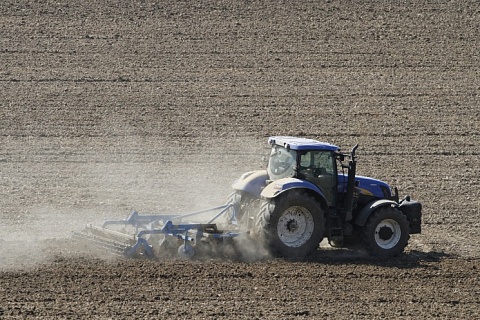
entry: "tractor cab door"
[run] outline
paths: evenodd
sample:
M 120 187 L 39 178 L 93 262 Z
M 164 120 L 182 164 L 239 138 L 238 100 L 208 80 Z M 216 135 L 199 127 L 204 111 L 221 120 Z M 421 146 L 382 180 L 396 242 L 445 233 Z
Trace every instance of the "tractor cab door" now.
M 337 187 L 337 181 L 336 162 L 334 153 L 331 151 L 312 150 L 308 151 L 301 151 L 300 155 L 299 176 L 313 183 L 323 191 L 329 206 L 335 205 L 336 201 Z

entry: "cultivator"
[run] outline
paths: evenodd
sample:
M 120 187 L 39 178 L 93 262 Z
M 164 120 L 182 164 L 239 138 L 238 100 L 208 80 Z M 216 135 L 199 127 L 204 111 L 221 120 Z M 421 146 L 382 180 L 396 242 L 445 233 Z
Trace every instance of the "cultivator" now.
M 136 257 L 141 256 L 149 258 L 154 258 L 166 255 L 172 255 L 175 251 L 182 258 L 192 258 L 198 250 L 211 253 L 216 252 L 215 245 L 230 242 L 235 238 L 248 233 L 248 231 L 239 229 L 236 219 L 235 208 L 231 203 L 218 207 L 186 214 L 164 215 L 141 215 L 134 210 L 125 220 L 106 220 L 102 226 L 87 225 L 83 231 L 74 234 L 74 238 L 78 240 L 85 240 L 113 253 L 129 257 Z M 211 218 L 205 223 L 198 223 L 186 222 L 186 220 L 194 220 L 199 217 L 205 219 L 205 215 Z M 218 229 L 217 222 L 222 225 L 222 230 Z

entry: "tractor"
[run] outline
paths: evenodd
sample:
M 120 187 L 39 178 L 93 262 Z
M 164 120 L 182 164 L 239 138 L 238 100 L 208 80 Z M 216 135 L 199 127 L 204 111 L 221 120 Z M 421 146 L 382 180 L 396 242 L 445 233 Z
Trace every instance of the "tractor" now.
M 360 244 L 370 255 L 382 258 L 387 258 L 401 254 L 407 245 L 410 235 L 421 233 L 421 204 L 407 196 L 400 201 L 397 188 L 392 189 L 387 183 L 372 178 L 356 175 L 356 152 L 358 145 L 355 145 L 349 153 L 342 153 L 337 146 L 311 139 L 285 136 L 275 136 L 268 139 L 271 149 L 266 170 L 253 171 L 243 174 L 232 186 L 234 190 L 228 202 L 233 206 L 237 223 L 246 227 L 253 235 L 262 238 L 271 253 L 276 256 L 291 258 L 304 258 L 318 248 L 321 241 L 326 237 L 332 247 L 349 247 Z

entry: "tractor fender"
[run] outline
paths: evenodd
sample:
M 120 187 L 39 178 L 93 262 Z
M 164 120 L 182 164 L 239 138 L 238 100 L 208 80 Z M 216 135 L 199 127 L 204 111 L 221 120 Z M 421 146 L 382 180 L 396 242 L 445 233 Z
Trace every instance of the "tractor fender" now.
M 258 171 L 252 171 L 244 173 L 240 178 L 233 183 L 232 188 L 235 190 L 246 192 L 259 199 L 262 191 L 265 187 L 268 179 L 268 174 L 266 170 L 260 170 Z
M 368 218 L 373 211 L 378 208 L 384 206 L 392 206 L 397 207 L 399 206 L 397 202 L 390 200 L 384 199 L 380 199 L 382 200 L 376 200 L 369 203 L 360 211 L 355 220 L 355 224 L 360 226 L 364 226 Z
M 314 184 L 306 180 L 302 180 L 295 178 L 284 178 L 282 179 L 276 180 L 267 185 L 262 191 L 261 196 L 265 198 L 274 198 L 286 191 L 293 189 L 307 189 L 312 191 L 316 194 L 320 196 L 325 201 L 326 198 L 320 188 L 319 188 Z

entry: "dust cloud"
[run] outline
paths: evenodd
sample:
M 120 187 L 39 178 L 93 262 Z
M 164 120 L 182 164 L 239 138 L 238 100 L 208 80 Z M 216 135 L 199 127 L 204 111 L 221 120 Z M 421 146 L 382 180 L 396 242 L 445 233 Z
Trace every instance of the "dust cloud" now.
M 59 256 L 69 256 L 78 254 L 78 248 L 72 242 L 72 233 L 83 229 L 86 224 L 100 225 L 106 219 L 125 219 L 134 209 L 142 214 L 178 214 L 191 212 L 225 204 L 232 184 L 243 172 L 260 169 L 265 165 L 262 158 L 267 142 L 253 139 L 210 140 L 190 142 L 169 142 L 143 137 L 119 137 L 106 139 L 81 139 L 71 138 L 58 140 L 30 139 L 25 147 L 25 141 L 10 141 L 10 145 L 18 143 L 17 153 L 12 153 L 2 161 L 2 175 L 10 177 L 9 185 L 4 181 L 3 211 L 0 215 L 0 268 L 22 268 L 47 262 Z M 251 243 L 242 240 L 240 246 L 250 259 L 254 259 L 257 248 Z M 30 149 L 28 153 L 19 146 Z

